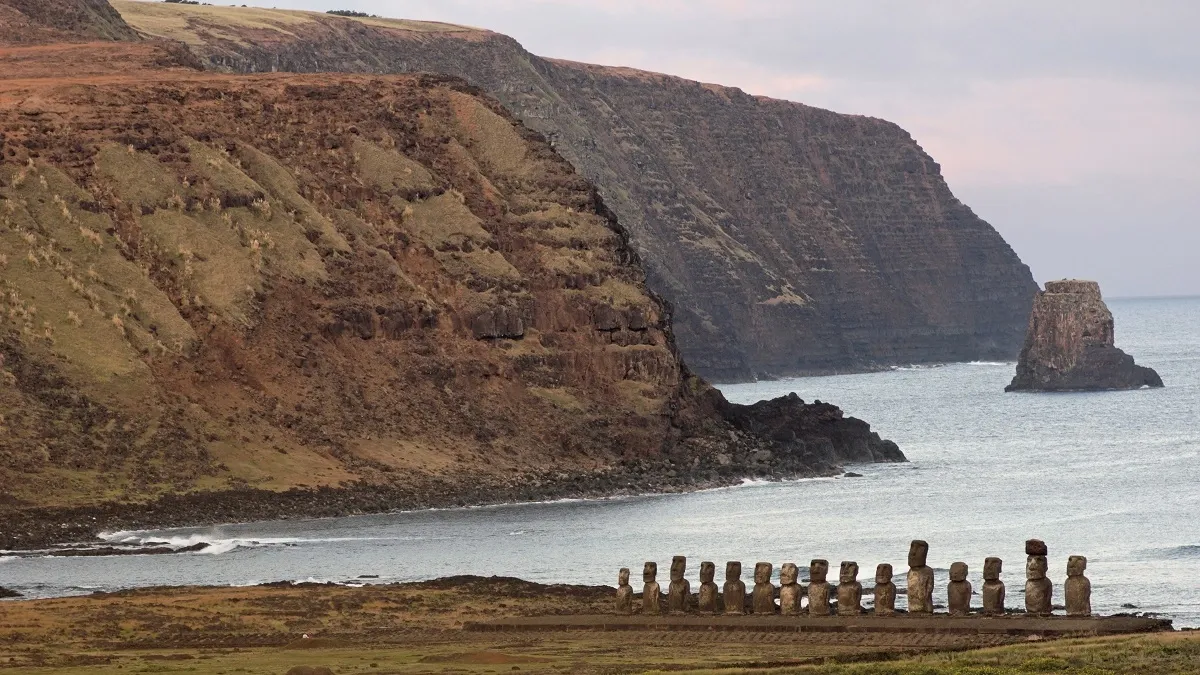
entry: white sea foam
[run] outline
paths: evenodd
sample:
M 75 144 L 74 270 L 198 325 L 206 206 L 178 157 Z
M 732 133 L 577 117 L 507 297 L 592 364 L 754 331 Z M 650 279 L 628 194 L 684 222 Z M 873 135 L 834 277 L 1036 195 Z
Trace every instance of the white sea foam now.
M 165 536 L 151 532 L 138 532 L 123 531 L 110 533 L 100 533 L 100 538 L 110 543 L 132 545 L 163 545 L 175 548 L 185 548 L 204 543 L 209 545 L 194 553 L 198 554 L 218 555 L 230 552 L 239 548 L 252 548 L 314 544 L 371 541 L 390 539 L 414 540 L 420 537 L 403 538 L 392 537 L 232 537 L 219 533 L 198 533 L 176 536 Z

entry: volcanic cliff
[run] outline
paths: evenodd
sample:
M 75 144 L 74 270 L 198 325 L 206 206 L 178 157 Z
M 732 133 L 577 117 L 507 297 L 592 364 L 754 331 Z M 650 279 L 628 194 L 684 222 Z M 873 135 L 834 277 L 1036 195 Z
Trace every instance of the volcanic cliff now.
M 754 407 L 733 405 L 685 367 L 676 350 L 668 307 L 651 291 L 626 231 L 589 183 L 540 136 L 466 82 L 446 76 L 276 75 L 236 76 L 201 72 L 179 45 L 147 40 L 0 47 L 0 534 L 0 549 L 84 536 L 98 528 L 180 524 L 704 487 L 754 477 L 829 475 L 844 461 L 903 461 L 901 451 L 834 406 L 789 397 Z
M 1072 391 L 1130 389 L 1145 387 L 1163 387 L 1163 381 L 1153 369 L 1136 365 L 1133 358 L 1115 346 L 1114 318 L 1103 300 L 1098 282 L 1079 280 L 1048 281 L 1044 292 L 1037 293 L 1024 347 L 1021 353 L 1016 375 L 1006 391 Z
M 594 184 L 627 230 L 646 267 L 649 284 L 675 306 L 675 330 L 686 361 L 700 374 L 721 380 L 866 368 L 898 363 L 1014 358 L 1018 352 L 1036 286 L 1028 269 L 994 229 L 953 196 L 935 163 L 903 129 L 880 119 L 838 114 L 804 105 L 748 95 L 740 90 L 646 72 L 544 59 L 529 53 L 511 38 L 486 31 L 433 23 L 346 18 L 303 12 L 156 4 L 122 0 L 114 3 L 132 25 L 144 33 L 182 41 L 211 68 L 229 72 L 439 72 L 462 77 L 494 95 L 530 127 L 540 132 Z

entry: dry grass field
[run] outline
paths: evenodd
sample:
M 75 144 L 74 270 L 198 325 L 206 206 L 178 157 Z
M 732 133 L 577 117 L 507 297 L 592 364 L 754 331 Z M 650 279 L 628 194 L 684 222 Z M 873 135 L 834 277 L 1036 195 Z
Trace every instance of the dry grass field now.
M 369 17 L 335 17 L 319 12 L 248 7 L 172 4 L 139 0 L 114 0 L 110 3 L 132 27 L 146 35 L 181 41 L 191 45 L 201 44 L 210 39 L 198 34 L 201 29 L 213 37 L 242 42 L 251 34 L 296 37 L 293 30 L 318 22 L 338 19 L 356 21 L 372 26 L 417 32 L 457 32 L 478 30 L 468 27 L 435 22 Z
M 13 673 L 234 673 L 282 675 L 297 666 L 327 667 L 334 673 L 390 673 L 735 672 L 930 675 L 1053 672 L 1095 675 L 1125 673 L 1191 673 L 1200 669 L 1200 637 L 1191 632 L 1085 639 L 1029 642 L 1027 638 L 1001 635 L 850 633 L 759 633 L 747 631 L 477 632 L 461 630 L 465 622 L 512 616 L 607 612 L 612 590 L 604 587 L 542 586 L 513 579 L 456 578 L 416 584 L 354 588 L 321 585 L 236 588 L 152 589 L 86 597 L 0 603 L 0 668 Z

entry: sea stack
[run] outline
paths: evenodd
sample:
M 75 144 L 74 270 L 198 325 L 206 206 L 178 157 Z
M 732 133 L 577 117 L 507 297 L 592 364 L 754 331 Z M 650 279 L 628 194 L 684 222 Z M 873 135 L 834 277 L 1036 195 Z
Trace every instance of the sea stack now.
M 1005 391 L 1088 391 L 1163 387 L 1163 381 L 1153 369 L 1136 365 L 1133 358 L 1114 346 L 1114 318 L 1103 301 L 1098 282 L 1083 280 L 1060 280 L 1046 283 L 1046 290 L 1036 295 L 1027 334 L 1017 367 L 1017 374 Z

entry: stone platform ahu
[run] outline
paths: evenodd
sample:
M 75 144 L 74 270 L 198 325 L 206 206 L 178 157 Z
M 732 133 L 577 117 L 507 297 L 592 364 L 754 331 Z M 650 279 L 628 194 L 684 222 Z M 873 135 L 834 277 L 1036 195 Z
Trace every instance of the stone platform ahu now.
M 982 564 L 983 584 L 978 592 L 970 581 L 968 563 L 961 561 L 951 563 L 947 588 L 937 590 L 934 571 L 927 563 L 929 543 L 915 539 L 909 547 L 906 591 L 907 609 L 896 609 L 897 590 L 891 563 L 880 563 L 875 569 L 874 587 L 866 591 L 873 607 L 863 608 L 864 589 L 859 580 L 859 563 L 852 561 L 841 561 L 837 586 L 828 582 L 830 563 L 824 559 L 812 559 L 808 566 L 808 579 L 801 579 L 800 566 L 790 561 L 779 566 L 778 586 L 773 582 L 775 566 L 772 562 L 755 562 L 752 588 L 746 589 L 740 560 L 726 562 L 723 592 L 719 592 L 715 582 L 716 564 L 710 561 L 701 562 L 698 593 L 693 594 L 686 578 L 687 558 L 675 555 L 671 563 L 671 583 L 665 595 L 656 580 L 657 562 L 646 562 L 643 567 L 643 591 L 640 604 L 635 601 L 628 568 L 620 569 L 615 605 L 616 615 L 657 615 L 825 617 L 835 618 L 864 616 L 887 617 L 902 615 L 913 617 L 1000 617 L 1005 616 L 1052 617 L 1055 584 L 1049 577 L 1048 547 L 1042 540 L 1030 539 L 1026 543 L 1024 609 L 1010 610 L 1005 606 L 1005 585 L 1001 578 L 1003 563 L 999 557 L 987 557 Z M 1066 617 L 1091 618 L 1091 583 L 1084 575 L 1088 561 L 1082 556 L 1069 556 L 1064 587 Z M 944 606 L 947 610 L 944 615 L 936 611 Z
M 1046 282 L 1045 291 L 1037 293 L 1030 318 L 1026 339 L 1019 358 L 1016 375 L 1005 391 L 1082 391 L 1136 389 L 1144 387 L 1163 387 L 1163 381 L 1154 370 L 1135 364 L 1133 358 L 1115 346 L 1115 324 L 1113 316 L 1102 298 L 1099 286 L 1095 281 L 1073 280 Z

